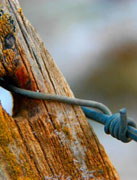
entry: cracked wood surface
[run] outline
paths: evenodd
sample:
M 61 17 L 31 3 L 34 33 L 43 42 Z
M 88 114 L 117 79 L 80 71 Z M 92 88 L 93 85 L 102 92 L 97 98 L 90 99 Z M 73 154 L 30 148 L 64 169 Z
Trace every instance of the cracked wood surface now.
M 13 117 L 11 117 L 0 107 L 0 179 L 37 180 L 43 180 L 48 178 L 61 180 L 88 180 L 93 179 L 108 180 L 119 179 L 119 176 L 110 161 L 92 129 L 89 125 L 80 107 L 68 105 L 62 103 L 28 99 L 20 96 L 14 95 L 15 103 L 15 108 Z M 5 45 L 1 41 L 0 77 L 3 77 L 18 86 L 24 88 L 37 91 L 54 94 L 58 94 L 73 97 L 73 94 L 63 76 L 57 67 L 34 28 L 24 16 L 20 7 L 18 0 L 0 0 L 1 5 L 3 6 L 6 12 L 10 12 L 15 19 L 17 28 L 16 41 L 13 48 L 7 50 L 3 50 Z

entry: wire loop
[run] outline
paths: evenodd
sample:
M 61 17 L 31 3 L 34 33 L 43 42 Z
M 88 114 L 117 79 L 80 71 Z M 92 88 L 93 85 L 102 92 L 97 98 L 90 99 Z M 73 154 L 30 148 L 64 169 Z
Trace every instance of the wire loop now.
M 121 108 L 120 113 L 119 113 L 112 115 L 106 123 L 104 129 L 104 130 L 106 134 L 110 134 L 114 137 L 121 141 L 126 143 L 131 141 L 132 139 L 127 136 L 127 132 L 128 128 L 129 125 L 135 128 L 136 128 L 136 124 L 132 121 L 131 120 L 127 120 L 126 109 L 124 109 L 126 108 L 122 109 Z
M 91 119 L 95 120 L 95 121 L 105 125 L 104 130 L 106 134 L 110 134 L 113 138 L 114 137 L 119 140 L 125 143 L 130 142 L 132 140 L 133 140 L 137 141 L 137 131 L 135 122 L 132 119 L 128 118 L 127 117 L 126 108 L 121 109 L 119 113 L 114 114 L 110 115 L 106 115 L 98 112 L 94 110 L 84 107 L 82 107 L 83 110 L 86 116 Z

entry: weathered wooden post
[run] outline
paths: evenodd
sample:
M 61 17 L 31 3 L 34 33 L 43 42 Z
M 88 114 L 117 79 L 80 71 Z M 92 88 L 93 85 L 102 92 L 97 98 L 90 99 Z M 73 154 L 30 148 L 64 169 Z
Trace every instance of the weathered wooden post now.
M 83 113 L 79 107 L 56 102 L 51 102 L 39 100 L 34 100 L 15 95 L 15 112 L 13 117 L 11 117 L 0 107 L 0 180 L 42 180 L 46 179 L 71 180 L 78 180 L 103 179 L 107 180 L 119 179 L 118 175 L 93 131 L 90 127 Z M 60 72 L 35 30 L 24 16 L 20 7 L 18 0 L 0 0 L 0 2 L 4 10 L 0 16 L 0 38 L 1 42 L 0 51 L 0 77 L 4 77 L 8 82 L 8 80 L 17 86 L 31 90 L 54 94 L 58 94 L 73 97 L 73 94 L 63 76 Z M 15 18 L 17 30 L 16 31 L 11 17 L 4 13 L 9 13 Z

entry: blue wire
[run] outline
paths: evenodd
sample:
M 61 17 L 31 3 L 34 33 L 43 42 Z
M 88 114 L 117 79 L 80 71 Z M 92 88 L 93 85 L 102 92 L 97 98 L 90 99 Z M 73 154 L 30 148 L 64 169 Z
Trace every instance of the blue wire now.
M 104 129 L 105 133 L 110 134 L 114 137 L 121 141 L 126 143 L 131 141 L 132 139 L 136 141 L 137 143 L 137 133 L 136 124 L 129 118 L 127 118 L 126 108 L 121 109 L 119 113 L 113 114 L 111 112 L 109 108 L 103 104 L 98 102 L 85 100 L 74 98 L 66 97 L 58 95 L 54 95 L 37 92 L 32 91 L 19 88 L 4 82 L 4 81 L 0 79 L 0 84 L 5 88 L 15 93 L 31 98 L 45 100 L 59 101 L 60 102 L 67 103 L 75 105 L 79 105 L 81 106 L 83 111 L 87 117 L 95 121 L 104 125 L 105 126 Z M 103 112 L 103 113 L 98 112 L 92 109 L 91 108 L 95 108 Z M 87 107 L 91 107 L 89 108 L 91 109 L 87 108 Z
M 95 121 L 104 125 L 105 125 L 104 130 L 107 134 L 111 134 L 114 137 L 121 141 L 126 143 L 131 141 L 132 140 L 136 141 L 137 143 L 137 132 L 136 125 L 131 119 L 127 119 L 126 109 L 125 108 L 120 110 L 120 113 L 118 113 L 110 115 L 106 115 L 96 111 L 95 110 L 84 107 L 81 107 L 86 116 L 87 117 Z

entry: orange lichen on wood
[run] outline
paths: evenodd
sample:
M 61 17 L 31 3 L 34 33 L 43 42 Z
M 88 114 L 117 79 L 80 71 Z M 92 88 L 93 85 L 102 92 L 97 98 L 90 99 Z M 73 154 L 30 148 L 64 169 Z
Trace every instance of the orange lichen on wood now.
M 34 167 L 34 164 L 32 164 L 30 159 L 29 159 L 27 154 L 26 151 L 21 151 L 25 148 L 22 141 L 15 123 L 13 119 L 2 109 L 1 104 L 0 107 L 0 168 L 1 170 L 0 177 L 3 177 L 3 179 L 10 179 L 15 180 L 19 179 L 26 180 L 27 178 L 31 180 L 39 180 L 40 178 L 37 173 Z
M 5 49 L 4 51 L 3 49 L 4 63 L 3 61 L 4 66 L 8 72 L 9 77 L 10 76 L 13 75 L 13 72 L 15 68 L 13 63 L 16 56 L 16 53 L 11 49 Z
M 1 45 L 0 64 L 0 77 L 4 77 L 5 76 L 9 78 L 11 80 L 17 83 L 15 84 L 18 85 L 18 83 L 21 87 L 26 88 L 24 87 L 31 88 L 27 85 L 29 84 L 30 86 L 30 78 L 29 78 L 26 70 L 21 60 L 22 60 L 18 52 L 18 49 L 16 39 L 16 28 L 15 21 L 13 17 L 13 16 L 8 13 L 6 13 L 4 9 L 0 9 L 0 37 Z
M 14 34 L 15 36 L 16 30 L 16 25 L 15 27 L 13 16 L 12 16 L 8 13 L 6 13 L 4 9 L 0 9 L 0 39 L 3 43 L 5 38 L 8 34 Z
M 0 77 L 4 77 L 6 73 L 5 69 L 2 63 L 0 63 Z M 1 55 L 0 58 L 1 60 Z

